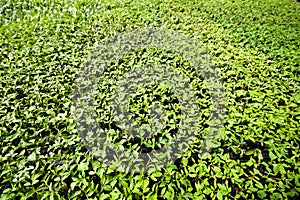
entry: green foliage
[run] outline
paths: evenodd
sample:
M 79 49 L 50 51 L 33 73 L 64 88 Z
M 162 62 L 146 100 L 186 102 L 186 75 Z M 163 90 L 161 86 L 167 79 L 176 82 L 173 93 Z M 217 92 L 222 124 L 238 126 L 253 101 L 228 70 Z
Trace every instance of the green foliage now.
M 156 199 L 160 197 L 164 199 L 202 199 L 206 198 L 219 199 L 287 199 L 300 196 L 299 132 L 300 128 L 299 72 L 300 50 L 300 7 L 296 2 L 289 0 L 242 0 L 230 1 L 225 0 L 207 1 L 203 0 L 181 1 L 96 1 L 92 0 L 36 1 L 1 0 L 0 5 L 0 149 L 0 199 Z M 149 26 L 162 27 L 182 32 L 193 38 L 198 39 L 221 72 L 227 97 L 227 117 L 215 148 L 205 153 L 199 151 L 209 118 L 209 95 L 200 81 L 194 81 L 193 85 L 203 112 L 199 137 L 182 158 L 177 160 L 162 170 L 145 174 L 128 174 L 116 172 L 111 168 L 103 165 L 84 147 L 70 113 L 71 111 L 74 80 L 82 64 L 91 50 L 105 39 L 117 33 L 136 28 Z M 141 114 L 142 109 L 147 113 L 147 106 L 156 104 L 152 97 L 157 93 L 166 100 L 170 118 L 170 129 L 176 129 L 176 125 L 171 125 L 180 116 L 176 103 L 172 103 L 172 95 L 168 95 L 160 85 L 153 90 L 141 87 L 142 102 L 133 97 L 131 110 L 140 124 L 148 120 L 147 114 Z M 165 64 L 175 66 L 191 79 L 193 75 L 188 72 L 189 66 L 182 58 L 159 51 L 147 50 L 124 55 L 123 66 L 132 66 L 154 58 Z M 109 98 L 108 91 L 99 94 L 99 102 L 103 97 Z M 145 145 L 154 147 L 151 141 L 143 141 Z M 163 137 L 158 141 L 154 140 L 155 145 L 164 142 Z M 170 132 L 166 131 L 167 139 Z

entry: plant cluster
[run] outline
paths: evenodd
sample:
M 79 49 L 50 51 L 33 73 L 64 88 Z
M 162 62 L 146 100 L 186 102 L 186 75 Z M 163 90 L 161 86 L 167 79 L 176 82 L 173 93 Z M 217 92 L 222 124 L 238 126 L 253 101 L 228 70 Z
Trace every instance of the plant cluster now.
M 222 0 L 210 1 L 200 0 L 184 1 L 180 0 L 172 1 L 133 1 L 129 0 L 107 1 L 82 0 L 44 1 L 37 0 L 29 1 L 9 0 L 0 2 L 0 182 L 0 199 L 7 199 L 208 199 L 297 199 L 300 195 L 300 159 L 299 140 L 300 120 L 300 49 L 300 8 L 298 3 L 288 0 Z M 210 114 L 210 96 L 200 79 L 189 72 L 191 66 L 181 57 L 158 50 L 148 49 L 126 54 L 112 66 L 112 74 L 118 74 L 120 69 L 145 63 L 154 58 L 157 63 L 176 67 L 190 79 L 201 109 L 201 122 L 197 142 L 190 147 L 183 156 L 161 170 L 138 174 L 116 172 L 113 167 L 105 166 L 90 153 L 82 141 L 71 113 L 74 81 L 89 53 L 105 39 L 124 31 L 141 27 L 162 27 L 181 32 L 198 41 L 206 50 L 215 64 L 220 69 L 226 96 L 226 115 L 223 128 L 219 135 L 214 148 L 204 152 L 201 149 Z M 160 85 L 152 85 L 140 89 L 131 101 L 130 111 L 138 124 L 149 123 L 150 118 L 148 114 L 149 107 L 162 103 L 167 113 L 168 125 L 154 140 L 132 141 L 126 143 L 127 147 L 136 146 L 142 153 L 157 148 L 176 132 L 176 123 L 181 114 L 176 96 Z M 122 138 L 117 129 L 113 129 L 109 114 L 105 112 L 106 98 L 110 98 L 109 81 L 106 87 L 99 83 L 99 94 L 96 98 L 99 103 L 97 110 L 99 118 L 107 128 L 114 130 L 116 140 Z

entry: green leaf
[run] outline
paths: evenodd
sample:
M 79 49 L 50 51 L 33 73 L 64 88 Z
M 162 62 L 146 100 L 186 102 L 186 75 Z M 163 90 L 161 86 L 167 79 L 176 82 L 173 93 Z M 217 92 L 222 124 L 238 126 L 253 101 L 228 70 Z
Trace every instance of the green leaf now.
M 300 184 L 300 175 L 298 174 L 296 174 L 295 177 L 295 182 L 296 186 L 298 186 L 299 188 Z
M 74 189 L 77 184 L 77 182 L 73 182 L 70 184 L 71 190 L 75 190 Z
M 273 151 L 269 151 L 269 156 L 271 160 L 274 160 L 278 157 L 271 152 Z
M 79 163 L 78 166 L 78 170 L 80 171 L 84 171 L 88 170 L 88 163 Z
M 223 198 L 223 196 L 221 192 L 219 192 L 221 191 L 217 192 L 217 198 L 218 200 L 222 200 Z
M 264 199 L 267 195 L 264 191 L 257 191 L 259 198 Z
M 263 183 L 257 182 L 256 185 L 259 189 L 263 189 L 265 187 L 261 184 Z
M 34 152 L 30 154 L 27 159 L 29 161 L 36 161 L 36 156 L 35 152 Z
M 149 179 L 147 178 L 143 180 L 143 185 L 142 186 L 144 194 L 145 193 L 149 191 L 151 189 L 148 187 L 149 183 Z
M 110 199 L 110 195 L 108 194 L 101 194 L 100 196 L 100 200 Z
M 152 180 L 157 181 L 157 179 L 155 179 L 162 176 L 162 173 L 158 171 L 155 172 L 153 172 L 150 177 Z
M 212 193 L 212 192 L 211 188 L 207 187 L 203 190 L 203 193 L 208 195 Z

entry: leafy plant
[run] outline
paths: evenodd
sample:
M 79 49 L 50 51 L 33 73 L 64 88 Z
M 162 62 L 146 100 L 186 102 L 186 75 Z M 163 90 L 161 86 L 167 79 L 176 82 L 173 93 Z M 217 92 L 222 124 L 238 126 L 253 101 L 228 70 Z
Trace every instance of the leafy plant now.
M 240 199 L 284 199 L 299 198 L 300 188 L 299 142 L 300 118 L 299 84 L 300 8 L 298 3 L 289 0 L 207 1 L 202 0 L 184 1 L 96 1 L 90 0 L 58 1 L 29 1 L 9 0 L 0 2 L 0 179 L 0 199 L 7 199 L 170 199 Z M 161 50 L 149 49 L 128 53 L 111 65 L 110 75 L 102 83 L 97 96 L 99 120 L 110 129 L 109 135 L 116 140 L 116 144 L 143 151 L 158 148 L 166 143 L 176 130 L 180 116 L 180 106 L 176 101 L 176 96 L 159 84 L 141 88 L 131 100 L 131 113 L 139 124 L 151 122 L 148 111 L 149 107 L 165 103 L 169 127 L 162 131 L 160 137 L 152 138 L 138 142 L 122 140 L 121 132 L 108 127 L 113 125 L 106 104 L 111 96 L 110 84 L 125 71 L 134 66 L 152 61 L 167 66 L 173 66 L 182 74 L 189 78 L 201 110 L 201 118 L 195 141 L 189 148 L 185 155 L 161 170 L 142 174 L 121 173 L 99 162 L 83 144 L 71 114 L 74 80 L 90 51 L 105 39 L 124 31 L 141 27 L 154 27 L 166 28 L 182 32 L 198 41 L 205 49 L 220 71 L 226 95 L 226 118 L 224 122 L 224 128 L 215 142 L 214 148 L 202 153 L 203 140 L 210 116 L 210 95 L 202 81 L 190 70 L 194 67 L 181 57 Z

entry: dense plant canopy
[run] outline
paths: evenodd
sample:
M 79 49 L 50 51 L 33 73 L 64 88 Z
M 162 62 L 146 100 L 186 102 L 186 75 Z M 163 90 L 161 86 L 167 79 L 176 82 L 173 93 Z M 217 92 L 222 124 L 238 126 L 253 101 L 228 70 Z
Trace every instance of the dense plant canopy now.
M 235 198 L 252 199 L 297 199 L 300 195 L 300 152 L 299 148 L 300 112 L 300 22 L 300 4 L 291 0 L 223 0 L 161 1 L 157 0 L 141 1 L 133 0 L 104 1 L 84 0 L 42 1 L 0 0 L 0 7 L 0 184 L 0 199 L 143 199 L 231 199 Z M 71 114 L 74 81 L 82 65 L 91 51 L 104 40 L 112 36 L 125 31 L 145 27 L 161 27 L 183 33 L 191 38 L 196 39 L 207 52 L 216 66 L 220 70 L 226 95 L 226 116 L 224 120 L 224 127 L 220 133 L 215 147 L 204 153 L 200 153 L 201 141 L 188 150 L 185 155 L 160 171 L 151 171 L 139 174 L 117 172 L 113 168 L 104 166 L 87 149 L 81 139 Z M 161 86 L 150 86 L 141 89 L 138 97 L 131 99 L 131 111 L 136 117 L 137 123 L 148 123 L 147 106 L 157 103 L 163 103 L 170 116 L 170 123 L 180 117 L 176 97 Z M 120 62 L 120 68 L 145 63 L 152 58 L 158 58 L 158 63 L 175 66 L 188 74 L 189 65 L 179 56 L 149 49 L 128 53 L 115 63 L 117 69 Z M 203 112 L 201 120 L 203 130 L 199 128 L 199 139 L 203 136 L 209 117 L 209 93 L 199 81 L 193 84 Z M 99 95 L 106 98 L 99 98 L 99 118 L 104 116 L 100 109 L 109 95 L 109 86 L 99 91 Z M 168 138 L 176 128 L 175 124 L 166 129 Z M 159 139 L 149 141 L 159 146 Z

